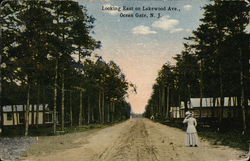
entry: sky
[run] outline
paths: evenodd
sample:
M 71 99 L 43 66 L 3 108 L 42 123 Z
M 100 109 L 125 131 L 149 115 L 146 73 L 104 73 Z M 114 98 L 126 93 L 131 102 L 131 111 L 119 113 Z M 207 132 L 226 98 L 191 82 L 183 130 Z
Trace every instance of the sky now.
M 96 40 L 100 40 L 102 43 L 102 48 L 95 51 L 97 54 L 102 56 L 105 61 L 113 60 L 119 65 L 126 77 L 126 79 L 136 85 L 137 89 L 137 94 L 130 93 L 129 97 L 127 99 L 131 105 L 133 113 L 143 113 L 148 100 L 151 96 L 152 88 L 158 73 L 164 63 L 170 63 L 174 64 L 173 58 L 176 54 L 180 53 L 183 48 L 184 37 L 192 36 L 192 30 L 194 30 L 198 27 L 200 23 L 199 19 L 202 17 L 203 11 L 201 7 L 210 2 L 207 0 L 90 0 L 84 1 L 79 1 L 81 5 L 85 6 L 88 11 L 88 15 L 92 15 L 96 19 L 92 35 Z M 163 8 L 162 11 L 150 11 L 142 10 L 144 5 L 144 8 L 153 7 Z M 136 15 L 140 15 L 145 13 L 146 17 L 136 17 Z M 122 17 L 126 15 L 131 17 Z M 160 17 L 157 16 L 159 12 Z M 152 17 L 149 16 L 153 13 Z M 172 9 L 169 11 L 169 7 Z

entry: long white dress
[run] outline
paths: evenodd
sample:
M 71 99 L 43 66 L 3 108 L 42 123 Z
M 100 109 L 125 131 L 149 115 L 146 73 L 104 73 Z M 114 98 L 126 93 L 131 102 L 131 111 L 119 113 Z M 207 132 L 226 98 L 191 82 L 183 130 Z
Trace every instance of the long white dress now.
M 195 118 L 191 117 L 189 118 L 185 118 L 183 122 L 183 123 L 187 123 L 188 127 L 187 125 L 187 128 L 185 136 L 185 145 L 188 146 L 198 146 L 199 144 L 199 139 L 197 134 L 196 125 L 197 127 L 197 122 Z

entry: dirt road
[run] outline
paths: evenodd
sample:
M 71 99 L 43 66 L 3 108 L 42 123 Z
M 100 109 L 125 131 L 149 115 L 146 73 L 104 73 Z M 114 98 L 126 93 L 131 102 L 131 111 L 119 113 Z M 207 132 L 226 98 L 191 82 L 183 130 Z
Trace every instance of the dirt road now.
M 157 123 L 153 122 L 150 120 L 142 118 L 135 119 L 131 119 L 116 125 L 96 131 L 90 135 L 80 137 L 74 140 L 74 143 L 79 143 L 80 146 L 74 148 L 61 150 L 54 153 L 39 155 L 41 156 L 30 156 L 24 160 L 59 161 L 227 161 L 236 159 L 245 152 L 226 147 L 224 146 L 212 145 L 208 142 L 202 139 L 200 147 L 184 147 L 184 132 L 178 129 L 170 127 Z

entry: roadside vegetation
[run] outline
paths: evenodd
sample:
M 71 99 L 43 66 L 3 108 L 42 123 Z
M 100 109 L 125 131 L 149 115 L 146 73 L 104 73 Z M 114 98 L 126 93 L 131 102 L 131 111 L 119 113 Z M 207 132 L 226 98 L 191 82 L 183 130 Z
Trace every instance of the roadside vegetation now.
M 62 135 L 70 133 L 84 132 L 89 130 L 96 129 L 104 128 L 114 124 L 108 123 L 110 124 L 91 124 L 78 126 L 71 126 L 73 127 L 67 126 L 65 127 L 64 131 L 57 131 L 57 135 Z M 29 136 L 37 137 L 38 136 L 50 136 L 54 135 L 53 131 L 53 127 L 44 127 L 40 128 L 30 128 L 29 131 Z M 13 128 L 6 128 L 4 134 L 1 136 L 6 137 L 13 137 L 22 136 L 24 132 L 24 128 L 22 127 L 18 127 Z
M 249 143 L 250 133 L 249 131 L 243 135 L 241 134 L 241 130 L 230 130 L 218 131 L 218 129 L 214 128 L 202 127 L 198 125 L 197 129 L 199 138 L 202 139 L 204 139 L 203 138 L 208 140 L 214 145 L 223 145 L 228 146 L 246 151 L 250 150 L 249 149 Z M 183 125 L 185 124 L 174 122 L 176 123 L 170 122 L 161 122 L 161 123 L 169 126 L 178 128 L 184 130 L 182 131 L 186 131 L 186 125 Z
M 250 68 L 249 64 L 250 56 L 250 52 L 249 15 L 250 7 L 249 3 L 242 1 L 220 1 L 214 0 L 203 7 L 203 16 L 200 20 L 200 24 L 196 29 L 192 31 L 192 35 L 184 38 L 183 50 L 173 58 L 176 62 L 175 64 L 165 63 L 160 70 L 156 79 L 151 97 L 148 101 L 144 115 L 146 118 L 153 118 L 160 122 L 167 123 L 169 125 L 185 129 L 182 123 L 185 116 L 185 112 L 189 110 L 194 112 L 199 125 L 198 130 L 200 136 L 210 139 L 216 144 L 222 144 L 246 150 L 248 150 L 250 134 L 250 109 L 249 105 L 250 99 Z M 199 105 L 192 107 L 192 98 L 199 99 Z M 208 98 L 211 101 L 209 106 L 204 105 L 204 98 Z M 236 103 L 232 105 L 232 97 Z M 229 101 L 225 103 L 226 96 Z
M 85 128 L 92 128 L 102 124 L 109 124 L 129 118 L 131 106 L 126 100 L 130 90 L 135 91 L 134 85 L 128 81 L 118 65 L 113 61 L 106 62 L 101 56 L 93 52 L 101 48 L 101 42 L 93 38 L 94 33 L 93 31 L 95 18 L 87 13 L 87 9 L 77 2 L 69 0 L 70 1 L 5 1 L 2 6 L 0 16 L 4 18 L 1 22 L 2 29 L 1 42 L 1 57 L 0 62 L 1 68 L 0 83 L 0 103 L 1 107 L 8 105 L 12 107 L 12 115 L 8 119 L 13 120 L 13 126 L 5 126 L 4 121 L 5 117 L 3 108 L 0 108 L 1 127 L 4 136 L 13 134 L 24 135 L 35 135 L 65 133 L 75 131 L 80 131 Z M 34 111 L 34 106 L 43 105 L 43 118 L 39 114 L 39 107 Z M 21 105 L 25 108 L 20 113 L 15 109 L 15 105 Z M 23 114 L 23 119 L 21 123 L 16 124 L 14 119 L 19 118 L 19 123 Z M 43 126 L 38 122 L 43 119 Z M 33 116 L 31 121 L 29 116 Z M 47 116 L 46 112 L 51 114 Z

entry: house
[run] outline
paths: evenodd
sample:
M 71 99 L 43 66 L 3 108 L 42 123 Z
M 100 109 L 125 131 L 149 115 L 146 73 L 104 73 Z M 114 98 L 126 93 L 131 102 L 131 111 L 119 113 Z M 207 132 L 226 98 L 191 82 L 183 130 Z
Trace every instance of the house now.
M 170 117 L 173 118 L 181 118 L 180 115 L 181 115 L 181 111 L 180 107 L 170 107 Z
M 220 98 L 216 97 L 218 98 L 202 98 L 202 106 L 200 106 L 200 98 L 191 98 L 189 102 L 187 103 L 188 109 L 188 110 L 193 112 L 195 118 L 206 118 L 219 117 L 222 112 L 223 118 L 232 118 L 241 117 L 241 108 L 238 107 L 242 106 L 239 104 L 240 102 L 237 97 L 224 97 L 224 106 L 222 110 L 220 107 Z M 185 117 L 185 113 L 184 102 L 181 102 L 180 107 L 171 107 L 171 111 L 170 109 L 172 119 L 173 118 L 183 118 Z M 248 107 L 250 104 L 250 100 L 248 100 Z
M 6 105 L 2 107 L 3 109 L 3 126 L 15 126 L 24 124 L 25 120 L 25 111 L 26 105 Z M 49 124 L 53 122 L 53 112 L 48 110 L 48 104 L 44 104 L 46 105 L 39 105 L 38 108 L 38 124 L 40 125 L 45 124 Z M 36 124 L 37 106 L 38 105 L 31 105 L 29 111 L 29 125 L 31 125 Z

